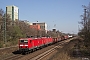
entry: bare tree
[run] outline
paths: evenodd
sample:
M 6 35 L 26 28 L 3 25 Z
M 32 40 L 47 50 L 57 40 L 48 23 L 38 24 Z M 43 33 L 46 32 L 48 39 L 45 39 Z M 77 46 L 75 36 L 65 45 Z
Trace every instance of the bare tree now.
M 4 39 L 2 37 L 4 36 L 2 34 L 4 33 L 2 32 L 3 30 L 2 31 L 3 23 L 3 18 L 4 12 L 1 8 L 0 11 L 0 40 Z
M 79 32 L 78 34 L 82 37 L 83 37 L 85 44 L 86 45 L 88 45 L 90 42 L 89 38 L 90 40 L 90 4 L 89 2 L 89 6 L 87 6 L 83 5 L 84 9 L 84 14 L 82 16 L 81 14 L 82 20 L 80 23 L 83 27 Z

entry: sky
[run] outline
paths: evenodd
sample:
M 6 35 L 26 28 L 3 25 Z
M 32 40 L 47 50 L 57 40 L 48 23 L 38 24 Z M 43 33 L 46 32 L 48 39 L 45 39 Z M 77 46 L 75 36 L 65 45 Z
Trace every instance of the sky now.
M 19 19 L 22 20 L 26 20 L 30 22 L 38 22 L 36 21 L 41 22 L 46 22 L 46 23 L 48 26 L 48 30 L 53 30 L 51 29 L 56 28 L 56 30 L 58 30 L 65 33 L 76 33 L 74 34 L 78 33 L 79 26 L 78 28 L 79 23 L 77 23 L 81 21 L 81 19 L 80 15 L 84 14 L 83 13 L 83 9 L 82 5 L 84 5 L 88 6 L 88 5 L 90 1 L 90 0 L 0 0 L 0 8 L 4 10 L 5 12 L 5 7 L 7 6 L 14 5 L 18 7 L 19 9 Z

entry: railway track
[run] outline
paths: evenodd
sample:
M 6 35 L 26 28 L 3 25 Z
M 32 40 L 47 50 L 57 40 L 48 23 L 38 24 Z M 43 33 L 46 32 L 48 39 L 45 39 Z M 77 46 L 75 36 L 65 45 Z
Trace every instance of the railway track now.
M 24 56 L 19 54 L 17 55 L 13 55 L 2 60 L 16 60 Z
M 22 55 L 20 53 L 19 54 L 13 54 L 7 57 L 5 59 L 2 59 L 2 60 L 22 60 L 24 57 L 27 57 L 29 55 L 31 56 L 29 58 L 31 58 L 37 55 L 37 54 L 40 54 L 40 53 L 42 50 L 37 50 L 37 51 L 31 53 L 30 54 Z M 49 48 L 46 47 L 42 49 L 45 49 L 46 50 L 51 48 L 51 46 L 48 46 Z M 45 51 L 43 51 L 44 53 Z M 38 51 L 39 53 L 37 53 Z M 55 44 L 56 45 L 56 44 Z M 40 52 L 39 51 L 40 51 Z M 26 60 L 27 60 L 27 59 Z
M 39 55 L 32 58 L 26 59 L 29 60 L 41 60 L 45 57 L 52 53 L 53 52 L 58 48 L 62 48 L 64 46 L 60 46 L 72 40 L 73 39 L 74 39 L 73 37 L 72 39 L 66 40 L 59 43 L 60 44 L 54 47 L 49 50 L 48 50 L 45 52 Z
M 4 55 L 7 55 L 14 51 L 18 49 L 18 46 L 6 47 L 5 48 L 0 48 L 0 56 L 4 56 Z M 0 57 L 0 58 L 2 58 Z M 0 59 L 0 60 L 2 60 Z
M 32 53 L 27 55 L 16 54 L 17 55 L 13 54 L 13 55 L 2 60 L 20 60 L 23 59 L 23 57 L 25 57 L 25 56 L 27 57 L 27 56 L 30 56 L 28 58 L 26 58 L 26 60 L 40 60 L 47 56 L 56 50 L 57 48 L 61 48 L 62 47 L 61 45 L 66 43 L 66 42 L 69 42 L 71 40 L 75 38 L 69 39 L 69 40 L 62 41 L 57 44 L 56 44 L 56 46 L 54 46 L 53 48 L 50 48 L 42 53 L 39 53 L 38 55 L 34 55 L 35 52 Z M 32 54 L 35 56 L 31 57 Z M 36 52 L 37 52 L 37 51 Z
M 57 50 L 55 49 L 59 47 L 57 46 L 55 46 L 55 47 L 39 55 L 29 60 L 40 60 L 50 54 L 54 51 Z

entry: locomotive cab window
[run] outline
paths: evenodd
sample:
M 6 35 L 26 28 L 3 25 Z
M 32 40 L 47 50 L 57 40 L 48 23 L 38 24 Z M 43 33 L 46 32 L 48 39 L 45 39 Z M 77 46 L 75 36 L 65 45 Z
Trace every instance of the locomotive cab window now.
M 20 40 L 20 43 L 28 43 L 28 40 Z

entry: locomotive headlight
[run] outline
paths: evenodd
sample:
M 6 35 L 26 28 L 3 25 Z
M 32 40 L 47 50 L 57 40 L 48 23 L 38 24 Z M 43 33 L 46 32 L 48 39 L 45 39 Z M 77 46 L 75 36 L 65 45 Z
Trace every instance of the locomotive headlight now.
M 24 45 L 27 46 L 29 45 Z
M 22 46 L 24 45 L 19 45 Z

